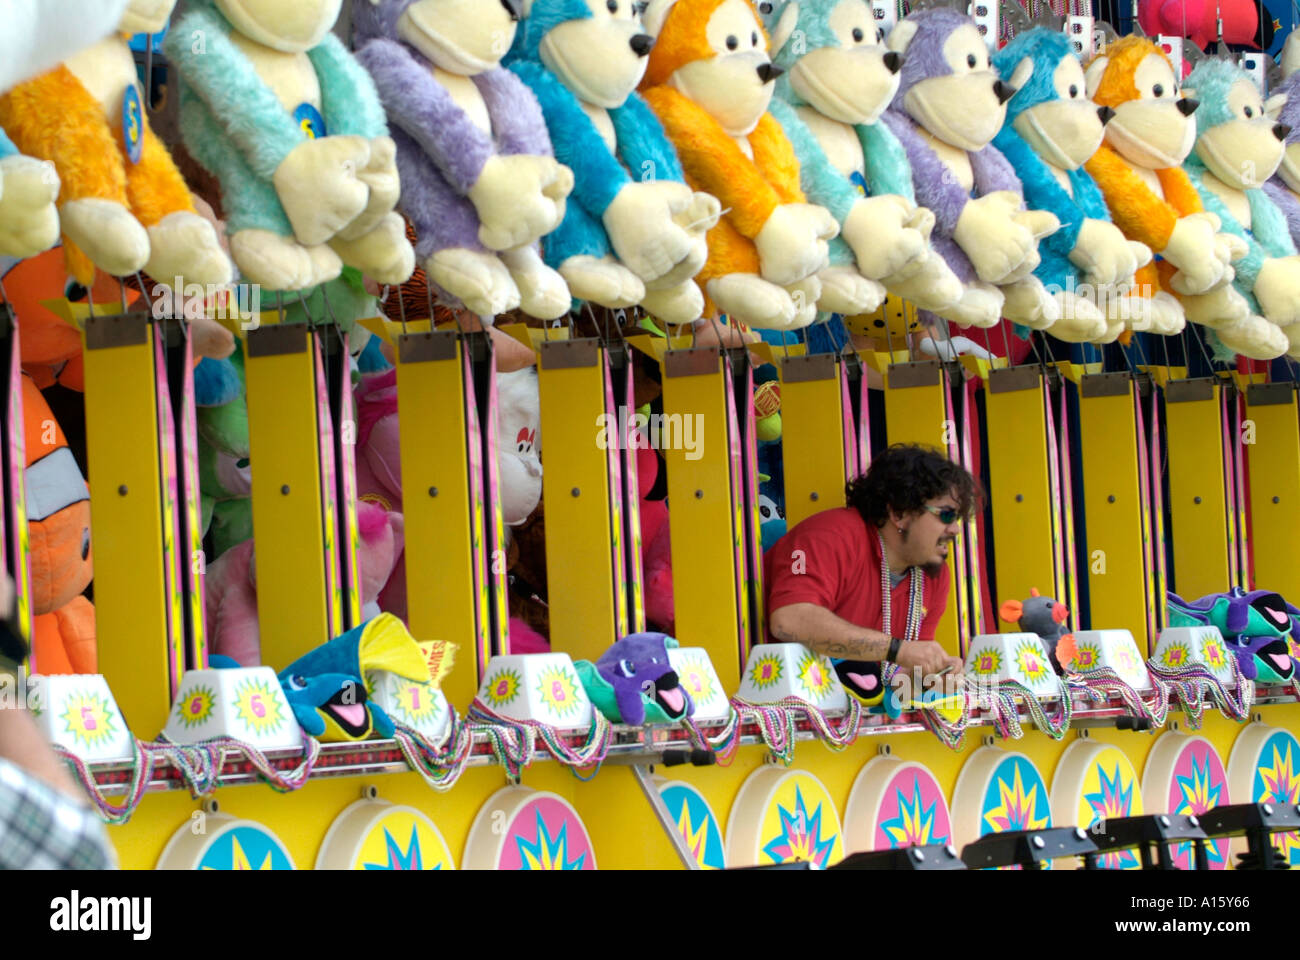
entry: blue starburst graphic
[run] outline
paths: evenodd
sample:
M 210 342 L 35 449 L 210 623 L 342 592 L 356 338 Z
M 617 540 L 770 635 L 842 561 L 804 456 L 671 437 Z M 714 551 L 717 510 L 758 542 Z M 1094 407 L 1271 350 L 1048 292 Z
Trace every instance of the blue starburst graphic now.
M 537 832 L 537 840 L 531 844 L 519 836 L 515 836 L 523 870 L 562 870 L 574 871 L 583 869 L 586 853 L 581 854 L 574 862 L 568 859 L 567 822 L 563 824 L 557 836 L 553 840 L 550 836 L 540 810 L 536 812 Z
M 937 800 L 924 809 L 920 778 L 914 779 L 911 800 L 900 790 L 896 792 L 898 816 L 880 823 L 880 828 L 890 839 L 891 849 L 915 845 L 948 844 L 948 835 L 937 835 L 935 831 Z
M 834 834 L 825 839 L 821 837 L 821 823 L 822 807 L 820 802 L 810 816 L 800 789 L 796 786 L 794 811 L 778 806 L 781 832 L 762 849 L 775 863 L 794 862 L 815 862 L 820 868 L 825 868 L 836 839 Z
M 384 832 L 388 858 L 388 864 L 364 863 L 365 870 L 391 870 L 418 871 L 422 870 L 422 856 L 416 826 L 412 825 L 411 834 L 407 848 L 404 852 L 386 826 Z M 441 870 L 441 863 L 433 868 Z
M 1085 794 L 1085 799 L 1093 810 L 1093 817 L 1088 826 L 1101 820 L 1116 819 L 1129 816 L 1131 812 L 1133 782 L 1124 790 L 1120 765 L 1117 763 L 1112 777 L 1108 776 L 1104 767 L 1098 767 L 1100 786 L 1099 793 Z M 1101 859 L 1102 866 L 1107 869 L 1125 869 L 1136 866 L 1138 861 L 1133 851 L 1127 850 L 1116 853 L 1105 854 Z

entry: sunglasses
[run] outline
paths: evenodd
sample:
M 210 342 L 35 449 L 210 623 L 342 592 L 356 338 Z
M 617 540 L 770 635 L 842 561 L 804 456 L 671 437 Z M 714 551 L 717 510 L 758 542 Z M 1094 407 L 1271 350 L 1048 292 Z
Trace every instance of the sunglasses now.
M 923 508 L 937 517 L 943 525 L 949 525 L 953 523 L 961 516 L 961 512 L 955 507 L 939 507 L 927 505 Z

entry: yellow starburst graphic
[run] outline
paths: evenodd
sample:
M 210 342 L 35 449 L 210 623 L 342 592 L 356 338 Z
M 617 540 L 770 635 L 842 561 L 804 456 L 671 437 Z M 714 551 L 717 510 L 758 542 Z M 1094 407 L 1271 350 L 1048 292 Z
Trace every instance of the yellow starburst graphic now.
M 750 681 L 757 689 L 764 689 L 776 685 L 780 679 L 783 671 L 783 664 L 779 657 L 772 655 L 766 655 L 757 658 L 750 673 Z
M 1207 665 L 1213 670 L 1222 669 L 1226 664 L 1226 652 L 1221 641 L 1212 634 L 1204 639 L 1202 643 L 1202 655 Z
M 678 830 L 685 842 L 687 848 L 693 856 L 699 868 L 705 869 L 713 868 L 706 860 L 709 821 L 705 819 L 696 827 L 692 822 L 689 804 L 683 804 L 677 823 Z
M 1037 640 L 1024 640 L 1017 647 L 1015 659 L 1022 674 L 1031 686 L 1036 686 L 1046 678 L 1050 672 L 1050 667 L 1040 644 Z
M 573 676 L 566 670 L 558 666 L 553 666 L 540 671 L 537 692 L 544 704 L 555 714 L 563 718 L 580 711 L 581 703 L 577 695 L 577 684 Z
M 117 731 L 113 724 L 114 712 L 109 709 L 107 701 L 98 694 L 76 691 L 68 696 L 61 718 L 66 725 L 66 732 L 72 735 L 75 741 L 90 747 L 109 741 Z
M 1186 644 L 1175 642 L 1166 646 L 1161 658 L 1164 666 L 1171 668 L 1187 666 L 1191 659 L 1190 651 Z
M 518 694 L 520 686 L 520 678 L 517 672 L 507 669 L 500 672 L 491 677 L 484 689 L 484 694 L 490 706 L 495 708 L 509 704 L 515 699 Z
M 397 690 L 395 700 L 396 711 L 412 726 L 419 726 L 442 711 L 442 702 L 437 690 L 429 684 L 419 683 L 404 683 Z
M 1076 645 L 1076 653 L 1070 663 L 1070 667 L 1076 672 L 1087 672 L 1095 669 L 1099 666 L 1100 658 L 1100 652 L 1097 647 L 1086 643 Z
M 265 682 L 253 679 L 243 681 L 236 690 L 232 704 L 239 719 L 255 732 L 261 734 L 278 730 L 284 722 L 285 718 L 282 709 L 282 699 L 280 693 L 271 689 Z
M 1001 652 L 992 646 L 977 652 L 973 658 L 973 669 L 976 674 L 982 676 L 994 676 L 998 674 L 1001 668 L 1002 662 Z
M 798 677 L 800 684 L 814 702 L 825 698 L 832 690 L 837 682 L 837 677 L 830 665 L 821 657 L 809 652 L 802 657 L 798 669 Z
M 683 660 L 678 672 L 681 684 L 686 689 L 697 706 L 708 702 L 713 699 L 716 694 L 716 688 L 710 672 L 698 658 L 693 657 Z
M 200 726 L 212 716 L 215 706 L 215 695 L 212 689 L 205 686 L 196 686 L 187 691 L 183 697 L 179 699 L 176 705 L 176 710 L 179 720 L 188 728 Z

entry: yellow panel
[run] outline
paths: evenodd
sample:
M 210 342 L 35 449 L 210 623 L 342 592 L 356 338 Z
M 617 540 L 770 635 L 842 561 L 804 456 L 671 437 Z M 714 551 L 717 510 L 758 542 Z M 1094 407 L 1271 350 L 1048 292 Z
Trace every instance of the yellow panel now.
M 305 323 L 264 327 L 249 334 L 249 353 L 246 363 L 254 536 L 257 546 L 258 608 L 262 662 L 281 670 L 300 656 L 330 639 L 326 586 L 316 380 L 311 336 Z
M 1253 423 L 1254 442 L 1247 445 L 1250 475 L 1251 544 L 1254 561 L 1254 584 L 1260 588 L 1280 592 L 1284 597 L 1300 596 L 1300 563 L 1296 562 L 1295 533 L 1300 527 L 1300 430 L 1297 423 L 1296 395 L 1288 383 L 1251 388 L 1247 393 L 1247 419 Z M 1276 387 L 1283 389 L 1286 403 L 1260 403 L 1265 399 L 1277 399 Z M 1250 423 L 1245 430 L 1246 439 L 1250 439 Z
M 790 528 L 819 511 L 845 506 L 845 472 L 841 388 L 837 361 L 833 355 L 824 354 L 806 359 L 794 359 L 781 362 L 781 410 L 786 522 Z
M 948 421 L 941 378 L 942 374 L 937 364 L 926 364 L 915 367 L 904 367 L 896 364 L 888 368 L 885 399 L 887 443 L 916 443 L 936 448 L 943 453 L 947 450 L 945 431 Z M 935 638 L 952 655 L 962 655 L 957 606 L 957 579 L 955 573 L 955 555 L 951 550 L 947 562 L 950 579 L 948 602 L 937 628 Z M 927 381 L 914 386 L 902 385 L 914 378 Z
M 1206 399 L 1175 401 L 1176 393 L 1166 395 L 1166 414 L 1170 494 L 1171 530 L 1167 533 L 1172 541 L 1174 563 L 1171 589 L 1188 600 L 1225 590 L 1230 583 L 1227 502 L 1224 478 L 1222 415 L 1219 385 L 1205 384 L 1210 396 Z
M 701 416 L 706 429 L 696 460 L 687 459 L 681 445 L 666 451 L 676 630 L 681 645 L 705 647 L 726 690 L 738 689 L 741 666 L 738 651 L 740 625 L 737 611 L 735 514 L 731 500 L 730 450 L 728 445 L 726 390 L 720 355 L 715 351 L 690 351 L 694 356 L 669 357 L 662 382 L 665 415 Z M 698 362 L 693 374 L 673 375 L 675 363 Z
M 92 539 L 95 557 L 95 594 L 98 665 L 135 734 L 148 739 L 161 731 L 171 706 L 171 684 L 168 667 L 167 593 L 165 589 L 161 507 L 162 495 L 155 396 L 156 378 L 151 328 L 142 314 L 130 319 L 111 321 L 97 319 L 89 329 L 84 355 L 85 375 L 88 481 L 92 496 Z M 97 347 L 97 326 L 108 323 L 122 332 L 129 345 Z
M 1000 596 L 993 598 L 996 606 L 1008 600 L 1024 600 L 1032 587 L 1047 595 L 1055 583 L 1051 514 L 1053 506 L 1046 442 L 1047 429 L 1040 375 L 1032 369 L 1021 375 L 1032 378 L 1031 388 L 986 392 L 988 456 L 997 588 Z
M 455 334 L 425 333 L 399 337 L 397 368 L 402 480 L 404 492 L 405 545 L 409 627 L 418 640 L 448 640 L 459 645 L 456 665 L 442 686 L 452 703 L 463 707 L 475 697 L 479 682 L 476 652 L 476 617 L 467 451 L 467 429 L 461 348 Z
M 539 382 L 541 409 L 541 433 L 545 444 L 546 468 L 543 473 L 543 495 L 546 506 L 546 556 L 551 637 L 554 649 L 569 653 L 573 658 L 596 660 L 617 638 L 611 532 L 608 452 L 600 447 L 602 417 L 606 411 L 602 352 L 596 340 L 583 339 L 542 346 Z M 608 424 L 608 440 L 617 440 L 618 424 Z
M 1115 396 L 1085 396 L 1081 399 L 1080 436 L 1090 598 L 1091 627 L 1095 629 L 1129 628 L 1142 651 L 1148 646 L 1141 512 L 1134 407 L 1131 382 L 1126 393 Z

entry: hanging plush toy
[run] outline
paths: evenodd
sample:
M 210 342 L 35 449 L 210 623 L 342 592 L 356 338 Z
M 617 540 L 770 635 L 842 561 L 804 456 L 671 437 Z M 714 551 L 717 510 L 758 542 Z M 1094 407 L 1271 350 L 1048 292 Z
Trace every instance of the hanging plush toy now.
M 409 680 L 439 686 L 453 665 L 455 645 L 436 640 L 442 651 L 436 673 L 431 673 L 428 660 L 403 623 L 392 615 L 382 614 L 306 654 L 280 672 L 279 678 L 285 697 L 304 731 L 322 742 L 347 742 L 392 737 L 396 728 L 387 713 L 366 694 L 366 677 L 371 671 L 384 670 Z
M 669 662 L 667 649 L 678 647 L 677 641 L 663 633 L 648 632 L 629 635 L 615 643 L 593 664 L 588 661 L 576 661 L 575 667 L 592 704 L 613 722 L 637 727 L 647 722 L 668 723 L 690 717 L 694 711 L 694 703 Z
M 31 576 L 31 597 L 34 616 L 32 644 L 39 674 L 95 674 L 97 657 L 94 608 L 83 594 L 93 577 L 90 531 L 90 501 L 86 483 L 51 410 L 31 378 L 23 376 L 26 459 L 25 482 Z
M 1280 65 L 1283 78 L 1288 81 L 1300 73 L 1300 32 L 1293 24 L 1293 29 L 1284 46 L 1280 59 Z
M 1198 133 L 1195 147 L 1184 166 L 1206 210 L 1219 218 L 1222 229 L 1247 244 L 1249 253 L 1234 264 L 1234 284 L 1249 305 L 1254 319 L 1262 316 L 1268 325 L 1254 324 L 1244 337 L 1231 325 L 1217 332 L 1220 340 L 1233 352 L 1264 361 L 1280 356 L 1295 344 L 1300 349 L 1300 263 L 1283 214 L 1261 187 L 1282 164 L 1288 127 L 1267 117 L 1260 91 L 1248 74 L 1230 62 L 1208 58 L 1197 65 L 1187 79 L 1184 94 L 1198 98 L 1201 104 L 1195 115 Z
M 827 207 L 840 223 L 841 235 L 830 243 L 831 264 L 855 266 L 861 273 L 926 309 L 937 310 L 953 306 L 962 296 L 962 285 L 943 259 L 930 249 L 928 239 L 935 220 L 932 213 L 915 205 L 910 166 L 900 143 L 879 120 L 897 90 L 902 57 L 880 45 L 883 37 L 865 0 L 802 0 L 785 4 L 773 32 L 774 64 L 782 71 L 770 109 L 795 147 L 801 169 L 801 185 L 809 200 Z
M 1249 305 L 1232 285 L 1233 261 L 1245 255 L 1248 248 L 1240 238 L 1219 232 L 1219 219 L 1206 211 L 1181 165 L 1195 143 L 1196 127 L 1191 118 L 1199 102 L 1182 96 L 1167 56 L 1146 38 L 1130 36 L 1117 41 L 1087 66 L 1086 77 L 1089 99 L 1116 112 L 1105 128 L 1105 142 L 1084 166 L 1102 191 L 1113 221 L 1129 239 L 1144 243 L 1162 258 L 1138 271 L 1137 282 L 1144 289 L 1173 291 L 1183 303 L 1187 320 L 1229 331 L 1227 336 L 1240 340 L 1254 332 L 1268 334 L 1261 320 L 1252 321 Z
M 893 29 L 887 41 L 890 49 L 904 55 L 900 86 L 884 119 L 905 148 L 912 168 L 917 202 L 933 211 L 937 221 L 931 242 L 969 289 L 959 310 L 942 314 L 961 323 L 985 327 L 996 326 L 1000 315 L 1034 329 L 1048 329 L 1061 313 L 1061 298 L 1051 296 L 1033 274 L 1040 262 L 1036 243 L 1059 228 L 1059 221 L 1048 212 L 1024 209 L 1021 183 L 1012 167 L 991 143 L 1005 119 L 1005 104 L 1033 69 L 1031 60 L 1021 60 L 1012 76 L 1000 80 L 990 67 L 988 50 L 973 20 L 951 9 L 935 8 L 913 12 Z
M 196 213 L 190 193 L 164 145 L 151 130 L 141 98 L 134 57 L 125 38 L 135 32 L 157 33 L 166 25 L 175 1 L 132 0 L 117 27 L 122 31 L 73 56 L 52 71 L 18 86 L 0 98 L 0 125 L 23 153 L 54 163 L 60 181 L 59 214 L 69 272 L 83 285 L 90 285 L 96 267 L 115 277 L 144 271 L 160 282 L 173 283 L 175 279 L 219 287 L 231 281 L 233 271 L 211 224 Z
M 382 284 L 398 284 L 410 277 L 415 259 L 401 217 L 392 211 L 400 193 L 395 151 L 374 84 L 331 31 L 343 0 L 193 0 L 187 13 L 168 33 L 164 50 L 181 75 L 181 134 L 191 155 L 220 182 L 232 253 L 245 279 L 273 291 L 308 289 L 336 278 L 345 263 Z
M 663 323 L 681 324 L 698 320 L 703 310 L 703 298 L 692 280 L 706 262 L 706 232 L 717 222 L 720 206 L 712 196 L 692 191 L 684 182 L 681 165 L 660 124 L 635 91 L 644 73 L 653 39 L 643 30 L 634 0 L 526 0 L 526 15 L 507 63 L 538 97 L 558 158 L 573 168 L 575 187 L 562 225 L 544 243 L 547 260 L 565 276 L 575 297 L 615 309 L 640 304 Z
M 1021 631 L 1036 634 L 1047 651 L 1052 665 L 1058 674 L 1064 673 L 1061 662 L 1058 658 L 1058 643 L 1065 645 L 1060 651 L 1063 656 L 1073 639 L 1068 626 L 1069 611 L 1064 605 L 1051 598 L 1042 596 L 1036 588 L 1031 588 L 1030 597 L 1023 602 L 1012 600 L 1004 602 L 999 609 L 1000 618 L 1009 623 L 1016 623 Z M 1071 656 L 1065 656 L 1065 662 L 1069 662 Z
M 1265 191 L 1283 213 L 1293 242 L 1300 249 L 1300 75 L 1294 75 L 1286 81 L 1269 100 L 1267 106 L 1273 119 L 1289 129 L 1285 141 L 1285 151 L 1277 172 L 1264 186 Z
M 58 241 L 59 225 L 56 203 L 60 186 L 56 168 L 50 163 L 21 154 L 0 128 L 0 256 L 26 258 L 47 250 Z
M 1144 244 L 1128 241 L 1112 222 L 1100 191 L 1083 166 L 1101 144 L 1112 110 L 1088 100 L 1083 69 L 1066 34 L 1040 26 L 1021 34 L 993 57 L 993 68 L 1006 77 L 1026 58 L 1033 64 L 1032 73 L 1007 103 L 1007 121 L 992 142 L 1018 172 L 1028 205 L 1053 213 L 1063 227 L 1040 243 L 1042 262 L 1034 273 L 1049 289 L 1078 291 L 1072 310 L 1065 310 L 1051 329 L 1053 337 L 1072 342 L 1111 342 L 1126 328 L 1173 334 L 1183 329 L 1183 309 L 1171 295 L 1159 294 L 1153 299 L 1130 296 L 1136 271 L 1152 261 L 1152 252 Z M 1083 284 L 1090 286 L 1093 295 L 1085 294 Z
M 1254 46 L 1262 15 L 1271 17 L 1271 13 L 1263 13 L 1255 0 L 1162 0 L 1154 3 L 1142 3 L 1136 12 L 1142 32 L 1149 36 L 1166 35 L 1189 38 L 1200 50 L 1207 50 L 1216 42 L 1240 45 Z
M 562 277 L 543 263 L 534 242 L 559 226 L 572 183 L 572 171 L 556 162 L 536 98 L 499 63 L 510 45 L 521 10 L 520 0 L 485 3 L 480 0 L 354 0 L 353 23 L 359 60 L 373 76 L 392 126 L 403 190 L 400 206 L 418 233 L 417 255 L 438 287 L 485 318 L 520 307 L 527 315 L 551 320 L 569 311 L 570 293 Z
M 1243 676 L 1261 683 L 1286 683 L 1292 679 L 1296 668 L 1289 643 L 1294 617 L 1300 617 L 1300 611 L 1290 605 L 1278 594 L 1264 590 L 1246 591 L 1236 587 L 1227 593 L 1213 594 L 1188 602 L 1172 593 L 1167 594 L 1169 626 L 1215 626 L 1233 651 Z
M 765 31 L 747 0 L 653 0 L 646 11 L 646 26 L 657 37 L 641 90 L 678 150 L 689 183 L 719 198 L 726 212 L 708 236 L 709 258 L 698 279 L 709 301 L 706 316 L 718 311 L 754 328 L 785 329 L 808 326 L 819 310 L 852 314 L 879 297 L 877 289 L 853 269 L 829 268 L 828 241 L 838 234 L 838 225 L 826 208 L 805 203 L 795 151 L 776 119 L 766 112 L 781 70 L 769 61 Z

